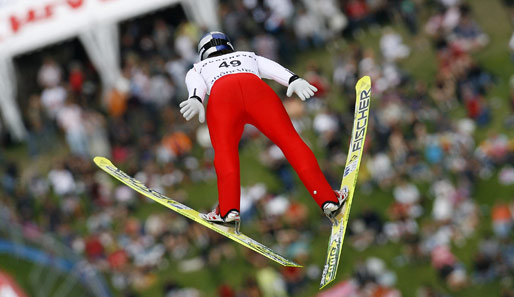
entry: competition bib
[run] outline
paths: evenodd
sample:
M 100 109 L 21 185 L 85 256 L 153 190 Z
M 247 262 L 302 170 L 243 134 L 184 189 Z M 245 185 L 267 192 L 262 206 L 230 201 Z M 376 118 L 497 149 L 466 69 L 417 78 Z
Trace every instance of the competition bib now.
M 209 93 L 214 83 L 220 78 L 226 75 L 241 73 L 251 73 L 260 77 L 258 69 L 258 66 L 255 53 L 250 52 L 236 52 L 227 54 L 220 56 L 206 59 L 194 65 L 195 70 L 203 77 L 208 87 L 208 93 Z

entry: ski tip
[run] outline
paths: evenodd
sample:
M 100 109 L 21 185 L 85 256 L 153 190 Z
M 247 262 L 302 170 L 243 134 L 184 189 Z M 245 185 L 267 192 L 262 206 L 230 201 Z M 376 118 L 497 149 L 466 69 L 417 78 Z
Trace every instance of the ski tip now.
M 329 285 L 327 284 L 322 284 L 321 286 L 320 284 L 319 290 L 323 290 L 321 289 L 325 288 L 326 285 Z
M 364 77 L 360 78 L 356 85 L 356 90 L 363 89 L 369 89 L 371 86 L 371 80 L 369 76 L 362 76 Z
M 97 166 L 104 166 L 108 165 L 113 166 L 112 162 L 106 158 L 105 157 L 96 156 L 93 160 Z

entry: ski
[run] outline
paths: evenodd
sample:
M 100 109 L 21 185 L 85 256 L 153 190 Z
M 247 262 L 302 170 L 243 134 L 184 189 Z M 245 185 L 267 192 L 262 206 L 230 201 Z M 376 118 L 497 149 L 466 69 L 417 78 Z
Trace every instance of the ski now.
M 205 220 L 200 217 L 200 213 L 193 209 L 158 192 L 145 186 L 143 183 L 114 166 L 111 161 L 103 157 L 95 157 L 94 160 L 97 166 L 115 178 L 134 190 L 147 197 L 186 217 L 226 237 L 284 266 L 295 267 L 302 267 L 302 266 L 281 256 L 268 247 L 241 233 L 237 232 L 236 228 L 226 226 L 212 223 Z
M 364 76 L 356 83 L 356 102 L 352 135 L 342 180 L 341 189 L 346 187 L 349 192 L 346 202 L 342 209 L 335 217 L 331 219 L 332 223 L 331 235 L 328 243 L 327 256 L 323 272 L 320 286 L 320 290 L 329 284 L 336 278 L 339 261 L 349 216 L 351 206 L 354 195 L 366 135 L 369 118 L 371 87 L 371 80 L 369 76 Z

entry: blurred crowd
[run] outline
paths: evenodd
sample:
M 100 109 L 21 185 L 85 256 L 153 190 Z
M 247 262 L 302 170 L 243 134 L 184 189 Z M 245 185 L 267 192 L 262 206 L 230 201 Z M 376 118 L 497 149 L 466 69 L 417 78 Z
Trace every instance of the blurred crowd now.
M 373 103 L 365 154 L 359 177 L 359 191 L 388 193 L 385 213 L 370 205 L 364 210 L 353 213 L 347 242 L 357 251 L 392 242 L 401 247 L 401 253 L 393 262 L 399 267 L 429 262 L 441 281 L 454 290 L 493 281 L 501 282 L 502 297 L 513 297 L 514 251 L 514 197 L 493 197 L 511 203 L 495 202 L 489 209 L 477 201 L 477 182 L 497 176 L 501 185 L 512 186 L 514 182 L 514 148 L 514 141 L 500 131 L 492 132 L 482 141 L 476 142 L 475 130 L 489 125 L 494 116 L 488 94 L 496 78 L 474 59 L 472 54 L 483 50 L 489 42 L 470 6 L 459 0 L 326 1 L 296 3 L 290 0 L 220 0 L 219 14 L 223 29 L 232 39 L 237 50 L 251 50 L 293 69 L 298 55 L 306 51 L 330 48 L 333 66 L 326 70 L 316 58 L 307 62 L 305 73 L 298 73 L 319 89 L 315 97 L 304 103 L 296 99 L 283 99 L 297 131 L 316 135 L 311 145 L 324 156 L 319 161 L 328 179 L 337 189 L 346 155 L 343 149 L 350 138 L 354 106 L 354 84 L 363 75 L 371 75 Z M 125 171 L 150 187 L 186 204 L 202 205 L 193 199 L 204 199 L 214 203 L 215 197 L 188 196 L 183 185 L 214 181 L 213 153 L 206 127 L 193 122 L 186 123 L 178 111 L 178 103 L 187 97 L 184 81 L 185 73 L 197 59 L 196 42 L 205 30 L 187 20 L 174 9 L 171 14 L 132 20 L 120 25 L 122 76 L 112 90 L 101 90 L 96 75 L 86 60 L 60 61 L 58 56 L 45 56 L 37 72 L 37 88 L 25 102 L 24 116 L 30 135 L 27 145 L 30 160 L 47 159 L 47 170 L 28 169 L 8 160 L 2 161 L 0 206 L 18 223 L 37 226 L 41 232 L 52 232 L 101 270 L 109 273 L 113 287 L 129 296 L 140 296 L 134 292 L 162 283 L 163 296 L 201 296 L 199 289 L 180 286 L 180 277 L 159 280 L 158 271 L 170 269 L 178 274 L 209 268 L 221 269 L 222 264 L 240 257 L 234 244 L 173 212 L 155 210 L 149 201 L 99 171 L 90 160 L 94 155 L 106 156 Z M 260 183 L 242 188 L 242 219 L 245 225 L 278 252 L 301 263 L 310 263 L 313 241 L 318 233 L 328 234 L 329 224 L 302 193 L 300 185 L 280 150 L 251 127 L 246 128 L 240 146 L 259 145 L 258 161 L 269 168 L 284 190 L 277 192 Z M 255 275 L 239 276 L 241 285 L 236 287 L 213 275 L 206 276 L 206 283 L 217 284 L 219 296 L 296 296 L 312 281 L 318 282 L 321 268 L 311 264 L 304 269 L 277 269 L 252 252 L 245 251 L 243 257 L 255 267 Z M 402 296 L 395 286 L 397 279 L 393 268 L 387 269 L 382 259 L 370 258 L 355 267 L 350 281 L 357 296 Z M 426 38 L 435 51 L 437 63 L 435 83 L 430 86 L 401 67 L 399 63 L 420 48 L 412 48 L 393 27 L 405 26 L 416 47 Z M 490 217 L 487 236 L 479 240 L 469 268 L 453 252 L 471 242 L 483 217 Z M 364 47 L 354 40 L 367 31 L 380 35 L 378 50 Z M 452 296 L 424 285 L 417 290 L 417 297 Z M 458 118 L 451 113 L 461 107 L 467 112 Z M 340 46 L 343 37 L 349 45 L 343 51 Z M 283 97 L 285 90 L 277 88 L 278 94 Z M 421 13 L 429 18 L 422 23 Z M 343 103 L 342 109 L 333 99 Z

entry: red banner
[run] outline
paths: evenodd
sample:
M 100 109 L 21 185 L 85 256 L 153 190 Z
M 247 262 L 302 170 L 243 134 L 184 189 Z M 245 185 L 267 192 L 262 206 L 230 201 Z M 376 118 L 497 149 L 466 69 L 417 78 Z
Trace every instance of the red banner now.
M 56 9 L 61 6 L 66 6 L 72 9 L 77 9 L 81 8 L 86 0 L 58 0 L 54 1 L 51 1 L 43 4 L 30 6 L 26 8 L 26 10 L 20 13 L 15 13 L 11 14 L 8 18 L 10 22 L 10 27 L 13 34 L 17 33 L 24 26 L 33 23 L 35 23 L 52 18 L 55 14 Z

